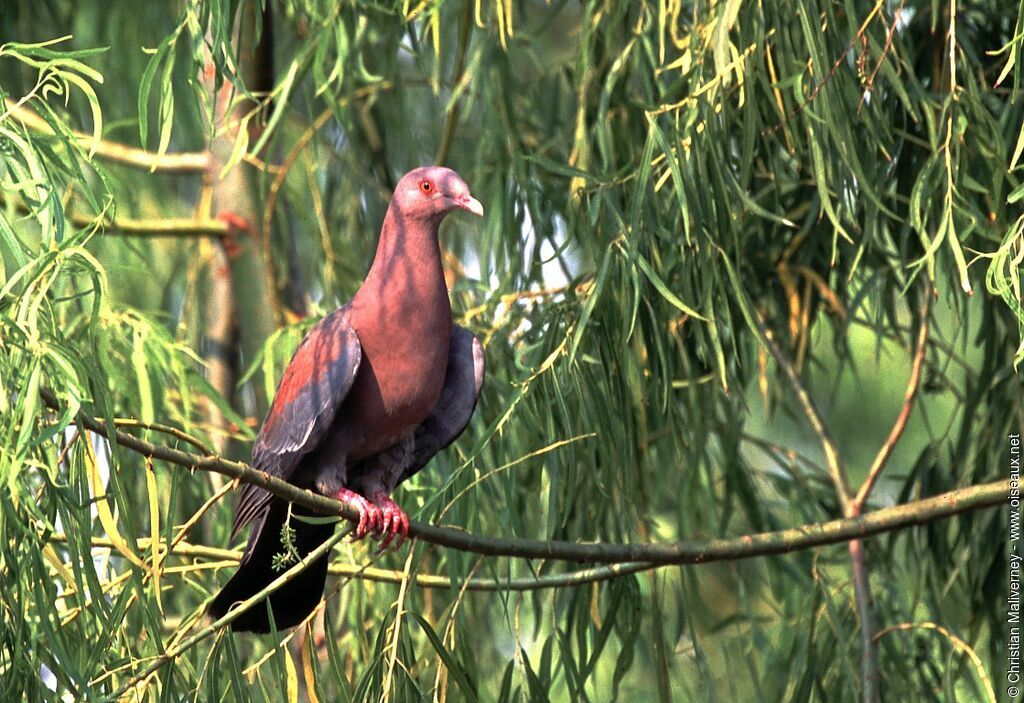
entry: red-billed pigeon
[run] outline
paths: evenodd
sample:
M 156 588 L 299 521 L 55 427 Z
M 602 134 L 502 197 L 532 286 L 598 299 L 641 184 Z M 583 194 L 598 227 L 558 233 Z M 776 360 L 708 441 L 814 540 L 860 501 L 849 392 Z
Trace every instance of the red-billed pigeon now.
M 439 224 L 456 208 L 481 216 L 484 210 L 457 172 L 441 167 L 422 167 L 409 172 L 399 181 L 384 220 L 376 255 L 364 283 L 349 303 L 329 314 L 306 335 L 286 369 L 253 448 L 252 465 L 269 474 L 352 504 L 360 513 L 356 537 L 371 533 L 384 537 L 383 548 L 396 536 L 408 534 L 408 516 L 388 497 L 395 487 L 418 471 L 465 429 L 475 408 L 485 372 L 482 344 L 467 330 L 453 324 L 438 242 Z M 249 523 L 254 523 L 238 570 L 213 600 L 208 611 L 219 619 L 236 603 L 251 597 L 280 575 L 280 559 L 275 570 L 275 555 L 291 552 L 280 539 L 289 511 L 289 503 L 250 483 L 242 486 L 232 536 Z M 322 597 L 328 563 L 326 554 L 269 597 L 276 628 L 293 627 L 309 615 Z M 305 556 L 333 534 L 334 524 L 313 524 L 296 517 L 309 513 L 293 505 L 290 523 L 298 556 Z M 231 624 L 236 631 L 269 632 L 271 628 L 265 603 L 255 605 Z

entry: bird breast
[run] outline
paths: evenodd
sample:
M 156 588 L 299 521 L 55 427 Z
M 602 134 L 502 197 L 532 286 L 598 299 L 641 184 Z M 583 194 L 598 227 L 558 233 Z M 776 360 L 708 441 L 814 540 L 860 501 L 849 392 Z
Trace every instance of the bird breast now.
M 451 314 L 445 289 L 443 298 L 415 306 L 398 306 L 380 305 L 372 322 L 355 318 L 354 324 L 363 352 L 357 376 L 346 402 L 354 412 L 342 412 L 339 418 L 344 422 L 358 425 L 345 428 L 354 441 L 347 454 L 355 460 L 385 449 L 416 428 L 427 418 L 440 397 L 448 359 L 451 331 Z

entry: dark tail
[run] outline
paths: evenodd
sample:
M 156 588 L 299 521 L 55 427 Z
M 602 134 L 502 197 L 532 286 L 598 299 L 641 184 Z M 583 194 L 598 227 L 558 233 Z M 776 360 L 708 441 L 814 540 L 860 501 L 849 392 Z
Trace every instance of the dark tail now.
M 288 503 L 275 498 L 270 504 L 263 518 L 254 520 L 245 553 L 237 571 L 217 595 L 208 608 L 208 613 L 216 619 L 226 614 L 234 603 L 248 599 L 267 586 L 284 571 L 274 570 L 272 565 L 274 556 L 286 551 L 281 541 L 281 530 L 287 517 Z M 294 627 L 312 612 L 322 597 L 328 565 L 328 555 L 324 555 L 271 595 L 269 599 L 276 627 L 282 629 Z M 329 538 L 335 529 L 334 524 L 315 525 L 302 522 L 293 516 L 300 511 L 294 505 L 291 525 L 295 535 L 295 547 L 302 558 Z M 271 630 L 265 599 L 251 608 L 231 624 L 232 630 L 265 633 Z

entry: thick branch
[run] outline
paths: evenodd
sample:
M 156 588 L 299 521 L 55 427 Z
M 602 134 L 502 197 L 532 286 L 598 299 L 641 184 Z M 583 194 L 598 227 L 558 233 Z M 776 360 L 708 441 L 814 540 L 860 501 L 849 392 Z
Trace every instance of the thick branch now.
M 1009 494 L 1009 479 L 965 488 L 901 505 L 870 512 L 861 516 L 777 531 L 737 537 L 663 544 L 629 544 L 579 543 L 479 536 L 456 529 L 431 526 L 413 522 L 410 527 L 410 535 L 428 542 L 458 550 L 488 555 L 596 563 L 643 562 L 653 564 L 682 564 L 730 561 L 783 553 L 843 542 L 932 522 L 965 512 L 995 506 L 1006 502 Z M 201 456 L 146 441 L 116 429 L 113 438 L 118 444 L 141 454 L 187 468 L 216 472 L 260 486 L 280 497 L 321 513 L 340 515 L 351 522 L 358 519 L 357 511 L 348 505 L 297 487 L 241 462 L 229 461 L 216 456 Z M 82 413 L 79 420 L 85 428 L 107 436 L 106 425 Z M 44 398 L 49 405 L 57 407 L 56 398 L 44 391 Z
M 120 233 L 125 235 L 149 237 L 191 237 L 214 236 L 222 237 L 230 235 L 230 229 L 227 223 L 214 219 L 175 218 L 134 219 L 122 218 L 104 220 L 103 227 L 107 233 Z M 94 219 L 81 215 L 75 215 L 71 218 L 78 226 L 84 226 L 92 223 Z
M 132 236 L 155 237 L 200 237 L 211 236 L 226 237 L 232 233 L 228 223 L 217 219 L 183 218 L 170 217 L 164 218 L 137 219 L 118 217 L 112 218 L 106 217 L 100 221 L 105 234 L 120 234 Z M 69 219 L 78 227 L 83 228 L 95 226 L 97 217 L 72 211 Z M 18 211 L 31 214 L 32 210 L 29 205 L 15 198 L 14 206 Z M 0 194 L 0 205 L 4 204 L 5 198 Z
M 76 131 L 72 131 L 72 136 L 82 143 L 83 147 L 89 150 L 95 149 L 95 154 L 106 159 L 130 166 L 163 172 L 188 173 L 201 173 L 206 170 L 210 157 L 207 152 L 191 153 L 165 154 L 160 155 L 140 149 L 104 140 L 94 141 L 92 136 Z M 25 106 L 18 106 L 14 100 L 7 98 L 5 102 L 6 109 L 29 129 L 43 134 L 52 135 L 54 131 L 46 120 Z

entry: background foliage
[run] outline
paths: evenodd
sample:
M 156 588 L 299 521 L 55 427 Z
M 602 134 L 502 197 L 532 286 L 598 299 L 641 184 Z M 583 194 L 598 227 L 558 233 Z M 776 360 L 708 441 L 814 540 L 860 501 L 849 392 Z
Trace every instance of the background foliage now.
M 558 574 L 564 565 L 468 555 L 422 544 L 376 560 L 388 569 L 449 577 L 451 590 L 338 577 L 320 625 L 289 637 L 216 636 L 202 640 L 140 682 L 137 675 L 160 654 L 198 630 L 205 602 L 225 579 L 231 559 L 185 547 L 227 547 L 231 502 L 223 480 L 78 437 L 72 422 L 80 408 L 162 443 L 185 446 L 182 430 L 210 451 L 242 458 L 290 351 L 312 321 L 354 293 L 369 262 L 392 184 L 406 169 L 432 161 L 458 168 L 488 212 L 482 223 L 455 217 L 442 234 L 457 319 L 486 341 L 489 379 L 470 431 L 397 495 L 415 518 L 493 535 L 614 542 L 701 539 L 824 521 L 844 514 L 828 465 L 790 381 L 756 329 L 760 318 L 822 409 L 853 487 L 860 485 L 902 404 L 923 311 L 930 320 L 915 408 L 869 505 L 890 504 L 1007 476 L 1007 435 L 1023 427 L 1021 261 L 1024 254 L 1020 59 L 1024 11 L 1005 2 L 841 1 L 579 2 L 537 0 L 177 2 L 15 0 L 0 7 L 0 180 L 0 698 L 75 699 L 133 689 L 144 699 L 497 700 L 851 700 L 872 695 L 858 663 L 864 649 L 849 552 L 843 545 L 754 561 L 666 568 L 595 584 L 534 591 L 464 592 L 467 578 Z M 987 700 L 1005 665 L 1006 511 L 989 510 L 866 541 L 882 688 L 892 700 Z M 373 547 L 342 544 L 335 560 L 366 565 Z M 39 388 L 55 392 L 60 411 L 46 410 Z M 157 545 L 185 540 L 171 557 Z

